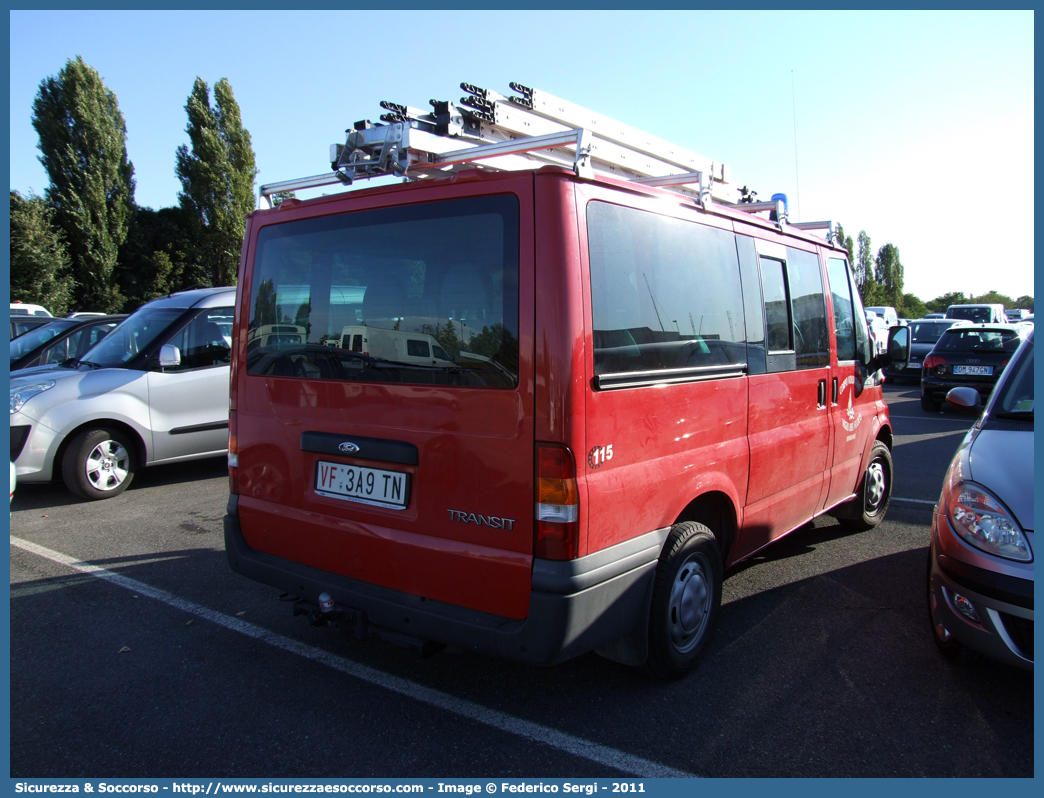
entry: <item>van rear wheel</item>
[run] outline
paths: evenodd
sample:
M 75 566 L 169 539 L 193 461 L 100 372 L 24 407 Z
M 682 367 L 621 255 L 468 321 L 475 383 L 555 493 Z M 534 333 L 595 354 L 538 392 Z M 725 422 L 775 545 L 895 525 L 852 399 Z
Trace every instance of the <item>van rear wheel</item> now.
M 696 667 L 697 661 L 709 638 L 720 607 L 722 587 L 722 562 L 719 547 L 713 534 L 705 525 L 694 522 L 684 522 L 674 526 L 667 539 L 655 573 L 649 629 L 649 654 L 645 669 L 653 676 L 663 679 L 675 679 L 683 677 Z

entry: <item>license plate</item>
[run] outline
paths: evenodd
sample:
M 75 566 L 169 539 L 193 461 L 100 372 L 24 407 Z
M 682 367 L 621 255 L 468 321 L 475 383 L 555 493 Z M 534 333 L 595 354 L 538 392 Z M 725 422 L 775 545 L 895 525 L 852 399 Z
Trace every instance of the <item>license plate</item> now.
M 317 466 L 315 491 L 318 495 L 366 504 L 397 509 L 405 509 L 409 498 L 409 475 L 405 473 L 371 468 L 320 461 Z
M 991 366 L 970 366 L 954 365 L 954 374 L 963 375 L 990 376 L 993 370 Z

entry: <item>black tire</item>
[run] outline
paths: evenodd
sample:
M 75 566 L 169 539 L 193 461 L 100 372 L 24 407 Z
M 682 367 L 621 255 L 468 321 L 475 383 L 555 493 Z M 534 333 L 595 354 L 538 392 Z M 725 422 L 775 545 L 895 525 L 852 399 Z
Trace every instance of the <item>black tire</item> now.
M 860 491 L 856 497 L 844 506 L 843 511 L 836 516 L 843 527 L 855 531 L 866 531 L 878 525 L 883 519 L 890 503 L 893 478 L 893 462 L 888 447 L 880 441 L 875 441 L 867 468 L 864 474 Z
M 645 671 L 660 679 L 679 679 L 692 671 L 711 634 L 720 607 L 722 587 L 722 559 L 715 536 L 705 525 L 694 522 L 684 522 L 674 526 L 666 541 L 656 570 L 651 603 L 649 631 L 649 653 Z
M 928 412 L 938 412 L 940 409 L 940 403 L 931 399 L 922 393 L 920 401 L 922 409 Z
M 84 430 L 71 441 L 62 459 L 62 475 L 64 483 L 71 492 L 83 499 L 96 500 L 111 498 L 120 494 L 131 484 L 136 468 L 134 450 L 129 438 L 124 432 L 106 428 Z
M 931 548 L 929 548 L 927 575 L 927 607 L 929 624 L 935 644 L 940 653 L 952 662 L 962 665 L 973 664 L 981 659 L 979 654 L 961 643 L 945 628 L 935 623 L 933 611 L 934 598 L 931 579 L 932 565 L 932 557 Z

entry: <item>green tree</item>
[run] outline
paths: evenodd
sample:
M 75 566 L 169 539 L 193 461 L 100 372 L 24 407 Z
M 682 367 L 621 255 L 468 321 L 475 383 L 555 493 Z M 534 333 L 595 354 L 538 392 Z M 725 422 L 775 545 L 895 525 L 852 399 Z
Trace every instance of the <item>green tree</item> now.
M 903 294 L 903 317 L 914 319 L 921 318 L 928 312 L 929 312 L 924 302 L 918 297 L 910 293 Z
M 858 250 L 854 265 L 854 278 L 862 300 L 865 306 L 878 304 L 878 288 L 874 273 L 871 240 L 865 230 L 861 230 L 857 237 Z
M 875 278 L 878 285 L 878 301 L 873 304 L 895 307 L 899 313 L 902 309 L 904 280 L 904 270 L 899 257 L 899 250 L 892 243 L 887 243 L 879 249 L 875 262 Z
M 45 197 L 55 210 L 55 222 L 62 231 L 70 255 L 76 286 L 75 300 L 78 308 L 93 311 L 115 311 L 122 307 L 123 301 L 114 279 L 119 249 L 126 237 L 134 193 L 133 167 L 127 157 L 125 124 L 114 93 L 107 89 L 98 73 L 78 56 L 75 60 L 69 60 L 57 76 L 48 78 L 41 83 L 33 105 L 32 123 L 39 137 L 40 160 L 48 174 L 50 184 Z
M 191 258 L 194 251 L 194 244 L 187 230 L 182 210 L 177 207 L 163 208 L 157 211 L 138 207 L 135 211 L 126 241 L 121 249 L 117 275 L 121 291 L 126 296 L 125 311 L 130 312 L 149 300 L 187 287 L 197 281 L 191 273 Z
M 846 236 L 842 225 L 838 223 L 836 231 L 836 239 L 837 245 L 843 248 L 847 251 L 849 264 L 854 264 L 854 243 L 851 236 Z
M 182 186 L 179 201 L 187 216 L 199 248 L 198 257 L 206 283 L 212 285 L 235 285 L 245 226 L 245 216 L 254 209 L 254 182 L 257 172 L 250 134 L 242 125 L 240 110 L 227 79 L 222 78 L 214 86 L 214 107 L 211 107 L 209 88 L 198 76 L 185 106 L 188 117 L 187 131 L 192 146 L 181 145 L 177 150 L 176 171 Z
M 18 191 L 10 191 L 10 300 L 43 305 L 58 317 L 71 311 L 74 283 L 70 271 L 70 260 L 60 234 L 53 225 L 54 209 L 41 198 L 33 195 L 23 198 Z
M 963 292 L 950 292 L 932 300 L 928 300 L 925 304 L 930 312 L 945 312 L 948 307 L 953 304 L 968 304 L 968 300 Z
M 1032 311 L 1034 304 L 1034 300 L 1033 296 L 1028 295 L 1024 295 L 1017 298 L 1012 306 L 1013 307 Z
M 969 301 L 973 303 L 990 304 L 1003 304 L 1006 308 L 1014 307 L 1012 298 L 992 290 L 980 296 L 975 297 Z

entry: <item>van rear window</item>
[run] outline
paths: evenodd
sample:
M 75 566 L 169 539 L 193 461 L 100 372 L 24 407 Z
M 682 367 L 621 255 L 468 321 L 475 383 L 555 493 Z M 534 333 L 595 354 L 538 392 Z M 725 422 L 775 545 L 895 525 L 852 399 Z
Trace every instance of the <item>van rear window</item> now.
M 518 384 L 519 203 L 515 195 L 496 195 L 363 211 L 269 225 L 259 230 L 252 283 L 247 341 L 247 373 L 298 378 L 505 388 Z

